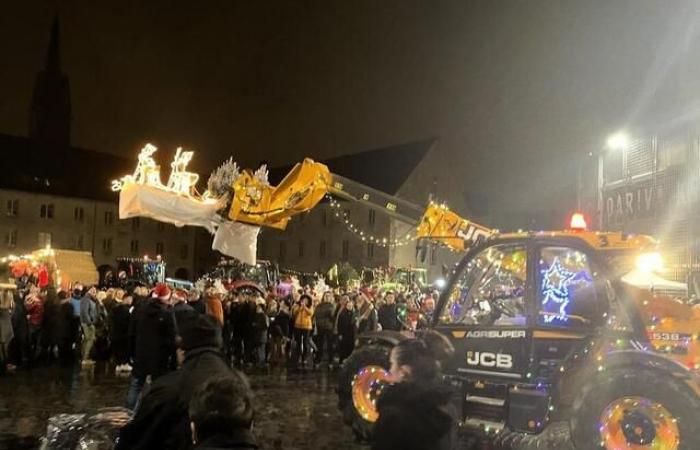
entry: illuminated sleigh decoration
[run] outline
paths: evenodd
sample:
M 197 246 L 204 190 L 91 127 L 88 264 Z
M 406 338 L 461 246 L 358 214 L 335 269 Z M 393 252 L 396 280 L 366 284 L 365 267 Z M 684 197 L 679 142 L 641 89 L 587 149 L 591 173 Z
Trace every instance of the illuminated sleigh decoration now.
M 120 220 L 135 217 L 145 217 L 179 226 L 190 225 L 206 227 L 211 233 L 215 231 L 219 220 L 216 214 L 221 205 L 218 199 L 198 195 L 195 186 L 200 176 L 186 170 L 194 152 L 184 152 L 179 147 L 171 166 L 171 171 L 167 184 L 161 182 L 160 167 L 152 157 L 157 148 L 149 143 L 140 152 L 135 172 L 112 182 L 112 190 L 120 191 L 119 214 Z
M 255 171 L 241 170 L 231 158 L 212 173 L 207 183 L 207 191 L 200 195 L 195 188 L 200 176 L 186 170 L 194 154 L 178 148 L 171 165 L 171 172 L 166 185 L 161 182 L 160 167 L 152 157 L 158 148 L 148 143 L 139 154 L 138 163 L 133 173 L 112 182 L 112 190 L 120 192 L 119 218 L 145 217 L 179 226 L 187 225 L 204 227 L 215 234 L 212 248 L 251 264 L 255 263 L 255 249 L 260 225 L 283 230 L 292 216 L 311 210 L 328 192 L 331 185 L 331 174 L 326 166 L 309 159 L 297 164 L 277 186 L 271 186 L 268 180 L 268 172 L 265 164 Z

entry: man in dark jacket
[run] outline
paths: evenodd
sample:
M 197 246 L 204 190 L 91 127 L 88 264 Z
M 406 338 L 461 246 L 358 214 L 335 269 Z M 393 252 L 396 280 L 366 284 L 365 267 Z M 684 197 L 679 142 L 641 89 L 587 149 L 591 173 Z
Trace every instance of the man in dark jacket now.
M 190 402 L 189 413 L 193 432 L 193 436 L 197 450 L 240 449 L 258 449 L 256 441 L 251 431 L 253 420 L 253 396 L 247 380 L 242 374 L 234 373 L 214 378 L 203 384 L 197 391 Z
M 332 291 L 326 291 L 323 295 L 321 303 L 316 308 L 314 312 L 314 319 L 316 327 L 316 336 L 315 340 L 318 350 L 316 354 L 316 365 L 321 364 L 324 356 L 324 352 L 327 352 L 329 365 L 333 364 L 333 349 L 334 315 L 334 297 Z
M 388 330 L 399 331 L 401 327 L 398 319 L 397 308 L 395 301 L 395 296 L 393 292 L 390 291 L 385 294 L 384 300 L 385 300 L 384 304 L 379 307 L 378 312 L 378 320 L 383 330 Z
M 232 373 L 221 352 L 222 340 L 220 327 L 212 317 L 195 313 L 191 313 L 178 324 L 184 352 L 184 362 L 181 369 L 166 375 L 154 382 L 144 395 L 132 421 L 120 430 L 116 450 L 180 449 L 185 450 L 192 448 L 192 440 L 188 408 L 196 388 L 211 378 Z
M 169 308 L 171 290 L 164 284 L 158 284 L 154 290 L 153 297 L 135 309 L 129 324 L 129 348 L 133 361 L 133 367 L 131 384 L 127 398 L 127 405 L 130 409 L 135 407 L 139 394 L 148 376 L 153 381 L 169 372 L 175 368 L 175 323 L 173 315 Z

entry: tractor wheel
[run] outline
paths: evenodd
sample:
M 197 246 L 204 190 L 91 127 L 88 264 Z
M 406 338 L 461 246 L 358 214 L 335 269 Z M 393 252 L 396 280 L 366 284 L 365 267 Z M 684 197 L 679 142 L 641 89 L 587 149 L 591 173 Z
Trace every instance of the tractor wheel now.
M 585 387 L 579 399 L 575 404 L 571 420 L 572 439 L 577 449 L 636 450 L 646 449 L 681 450 L 691 450 L 700 449 L 700 438 L 697 432 L 700 427 L 698 416 L 700 409 L 700 399 L 681 382 L 675 379 L 669 374 L 651 372 L 647 370 L 612 370 Z
M 338 381 L 338 389 L 339 407 L 343 415 L 344 422 L 351 427 L 356 437 L 361 441 L 370 441 L 373 425 L 378 417 L 375 403 L 383 388 L 388 385 L 389 374 L 388 370 L 390 366 L 389 358 L 391 347 L 376 345 L 369 345 L 356 349 L 344 363 L 340 371 Z

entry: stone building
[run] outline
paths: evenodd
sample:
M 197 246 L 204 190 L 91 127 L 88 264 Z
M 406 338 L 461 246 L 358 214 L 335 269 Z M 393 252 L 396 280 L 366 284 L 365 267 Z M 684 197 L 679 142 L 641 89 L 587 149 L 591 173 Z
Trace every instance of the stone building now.
M 4 169 L 0 179 L 0 256 L 8 254 L 23 254 L 49 245 L 54 248 L 91 251 L 96 264 L 102 271 L 115 266 L 117 257 L 132 257 L 161 254 L 166 262 L 170 275 L 189 279 L 195 271 L 195 234 L 193 228 L 179 228 L 142 218 L 123 221 L 118 220 L 118 197 L 110 188 L 109 181 L 133 170 L 134 161 L 108 154 L 70 146 L 71 111 L 69 82 L 60 65 L 59 24 L 57 18 L 53 24 L 45 66 L 37 76 L 30 108 L 29 137 L 20 137 L 0 134 L 0 154 Z
M 366 236 L 372 235 L 378 239 L 386 238 L 390 241 L 404 236 L 415 228 L 366 205 L 341 200 L 339 208 L 334 209 L 328 201 L 324 201 L 311 211 L 291 220 L 287 229 L 283 231 L 268 229 L 262 231 L 258 244 L 258 258 L 277 261 L 281 267 L 307 272 L 323 272 L 335 263 L 347 262 L 356 268 L 389 266 L 402 267 L 422 267 L 427 268 L 430 282 L 441 275 L 443 264 L 451 264 L 458 256 L 447 250 L 436 246 L 431 246 L 424 261 L 417 258 L 415 241 L 401 247 L 384 247 L 362 239 L 358 232 L 352 232 L 345 223 L 344 217 Z M 429 139 L 389 147 L 371 150 L 321 161 L 328 166 L 331 172 L 378 190 L 414 203 L 421 207 L 425 206 L 431 197 L 446 202 L 457 212 L 466 214 L 465 196 L 457 185 L 448 161 L 437 155 L 437 139 Z M 270 178 L 273 184 L 279 182 L 291 167 L 271 169 Z

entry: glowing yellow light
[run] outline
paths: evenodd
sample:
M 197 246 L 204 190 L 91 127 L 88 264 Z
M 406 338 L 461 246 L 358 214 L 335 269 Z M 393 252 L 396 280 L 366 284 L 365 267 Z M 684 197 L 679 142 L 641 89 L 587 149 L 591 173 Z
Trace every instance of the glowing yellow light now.
M 194 154 L 194 151 L 183 151 L 181 147 L 177 148 L 174 158 L 170 165 L 171 169 L 170 175 L 165 186 L 161 181 L 160 165 L 154 160 L 153 155 L 158 149 L 151 144 L 146 144 L 138 155 L 138 162 L 133 174 L 124 176 L 117 180 L 112 181 L 111 190 L 120 191 L 128 185 L 134 184 L 147 186 L 186 197 L 205 203 L 215 203 L 220 199 L 212 198 L 208 195 L 201 196 L 196 193 L 196 185 L 199 180 L 199 175 L 186 170 Z
M 636 260 L 636 268 L 640 271 L 646 273 L 658 272 L 662 270 L 664 266 L 662 256 L 657 252 L 652 252 L 648 253 L 644 253 L 639 255 Z

